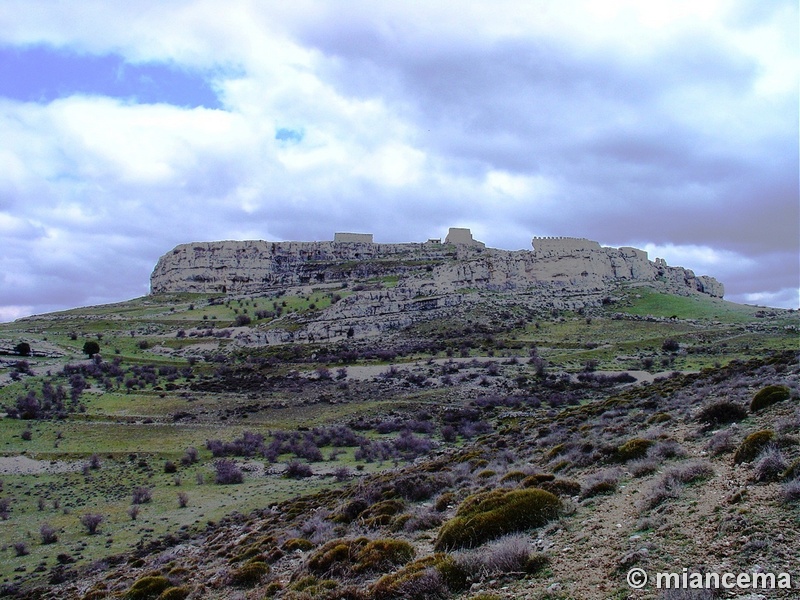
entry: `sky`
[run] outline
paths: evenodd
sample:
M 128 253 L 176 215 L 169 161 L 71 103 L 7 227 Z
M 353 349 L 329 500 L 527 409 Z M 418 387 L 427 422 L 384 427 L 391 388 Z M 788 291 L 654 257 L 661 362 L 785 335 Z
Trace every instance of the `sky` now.
M 607 246 L 633 246 L 724 283 L 729 301 L 798 309 L 800 298 L 799 92 L 798 7 L 796 0 L 603 0 L 384 1 L 128 0 L 0 0 L 0 321 L 67 308 L 118 301 L 146 295 L 157 258 L 181 243 L 232 239 L 331 240 L 335 231 L 374 233 L 375 242 L 421 241 L 446 235 L 449 226 L 470 227 L 476 238 L 497 249 L 529 249 L 532 236 L 583 236 Z

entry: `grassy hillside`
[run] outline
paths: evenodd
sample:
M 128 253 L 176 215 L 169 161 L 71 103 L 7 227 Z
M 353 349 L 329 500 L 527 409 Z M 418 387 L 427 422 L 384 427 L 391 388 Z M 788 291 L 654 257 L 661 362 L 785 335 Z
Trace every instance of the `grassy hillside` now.
M 158 576 L 195 597 L 232 597 L 246 589 L 254 597 L 415 597 L 414 589 L 435 590 L 444 597 L 473 597 L 478 590 L 514 597 L 595 597 L 587 585 L 605 597 L 624 597 L 624 566 L 641 564 L 656 568 L 681 559 L 681 566 L 752 563 L 782 567 L 795 547 L 766 541 L 780 522 L 798 526 L 792 462 L 798 460 L 798 313 L 754 308 L 703 297 L 676 297 L 645 288 L 624 289 L 601 307 L 577 311 L 533 310 L 512 295 L 485 294 L 451 317 L 419 322 L 389 335 L 322 344 L 252 345 L 239 336 L 281 326 L 291 314 L 310 319 L 343 296 L 327 290 L 244 298 L 184 294 L 152 297 L 34 317 L 0 326 L 0 402 L 7 414 L 0 421 L 0 584 L 4 593 L 49 597 L 157 597 L 161 592 L 136 596 L 135 580 Z M 448 542 L 447 524 L 493 489 L 498 493 L 485 499 L 498 510 L 503 502 L 535 502 L 520 491 L 542 489 L 555 496 L 559 508 L 542 523 L 512 523 L 497 530 L 518 536 L 502 542 L 477 536 L 465 546 Z M 761 478 L 757 459 L 734 465 L 733 453 L 751 432 L 769 428 L 785 470 Z M 726 400 L 744 411 L 734 419 L 707 424 L 698 416 L 702 408 Z M 788 396 L 761 411 L 749 411 L 751 398 L 766 385 L 786 386 Z M 726 541 L 746 537 L 753 547 L 740 558 L 731 557 Z M 643 438 L 641 455 L 623 459 L 620 447 Z M 89 358 L 81 351 L 87 341 L 98 342 L 100 355 Z M 88 514 L 102 519 L 93 535 L 81 518 Z M 30 344 L 32 356 L 13 354 L 20 341 Z M 702 543 L 693 537 L 691 522 L 703 530 Z M 505 563 L 497 557 L 516 552 L 517 562 Z M 204 574 L 199 579 L 186 577 L 181 568 Z M 579 559 L 589 575 L 574 576 Z M 396 580 L 378 580 L 391 571 Z

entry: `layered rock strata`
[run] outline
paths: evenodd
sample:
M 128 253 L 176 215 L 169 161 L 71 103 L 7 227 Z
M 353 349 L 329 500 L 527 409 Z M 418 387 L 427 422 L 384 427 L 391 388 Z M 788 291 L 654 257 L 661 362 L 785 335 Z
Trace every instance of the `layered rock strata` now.
M 177 292 L 249 294 L 302 285 L 342 284 L 381 278 L 396 278 L 398 291 L 404 290 L 403 296 L 447 294 L 464 289 L 506 290 L 555 289 L 579 292 L 599 292 L 613 284 L 623 282 L 660 282 L 675 294 L 701 293 L 720 298 L 724 293 L 723 285 L 710 276 L 697 276 L 689 269 L 668 266 L 662 259 L 649 260 L 646 252 L 633 248 L 608 248 L 590 240 L 573 238 L 533 238 L 531 250 L 509 251 L 484 247 L 480 242 L 440 244 L 436 239 L 421 243 L 384 244 L 360 241 L 308 242 L 225 241 L 182 244 L 160 258 L 151 276 L 151 292 L 156 293 Z M 451 238 L 467 242 L 464 230 Z M 365 239 L 355 236 L 343 239 Z

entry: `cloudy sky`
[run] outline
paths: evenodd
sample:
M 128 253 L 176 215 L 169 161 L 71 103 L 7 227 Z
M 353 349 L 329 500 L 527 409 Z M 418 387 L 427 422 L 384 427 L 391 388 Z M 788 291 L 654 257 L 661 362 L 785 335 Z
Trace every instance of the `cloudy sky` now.
M 730 301 L 798 308 L 800 281 L 800 201 L 798 197 L 798 8 L 796 0 L 602 0 L 385 1 L 109 0 L 0 0 L 0 321 L 57 309 L 127 299 L 148 293 L 149 275 L 158 257 L 179 243 L 222 239 L 329 240 L 335 231 L 373 232 L 378 242 L 420 241 L 445 235 L 449 226 L 471 227 L 476 237 L 491 246 L 509 249 L 529 248 L 532 235 L 584 236 L 610 246 L 631 245 L 724 282 Z

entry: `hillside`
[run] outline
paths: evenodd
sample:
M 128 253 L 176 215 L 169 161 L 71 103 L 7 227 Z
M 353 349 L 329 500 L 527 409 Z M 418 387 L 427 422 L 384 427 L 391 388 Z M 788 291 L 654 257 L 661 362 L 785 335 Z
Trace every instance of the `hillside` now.
M 456 287 L 433 294 L 410 293 L 403 272 L 352 271 L 346 281 L 293 282 L 266 290 L 218 293 L 171 291 L 116 304 L 41 315 L 0 326 L 0 401 L 7 413 L 0 421 L 1 594 L 29 598 L 489 598 L 659 598 L 653 586 L 632 593 L 624 581 L 629 568 L 791 572 L 797 580 L 800 437 L 797 312 L 737 305 L 695 290 L 676 290 L 663 280 L 606 279 L 590 294 L 562 285 L 543 295 L 535 285 Z M 30 344 L 31 356 L 13 355 L 19 342 Z M 99 353 L 87 358 L 86 342 L 97 342 Z M 792 591 L 773 591 L 769 597 L 792 597 Z

